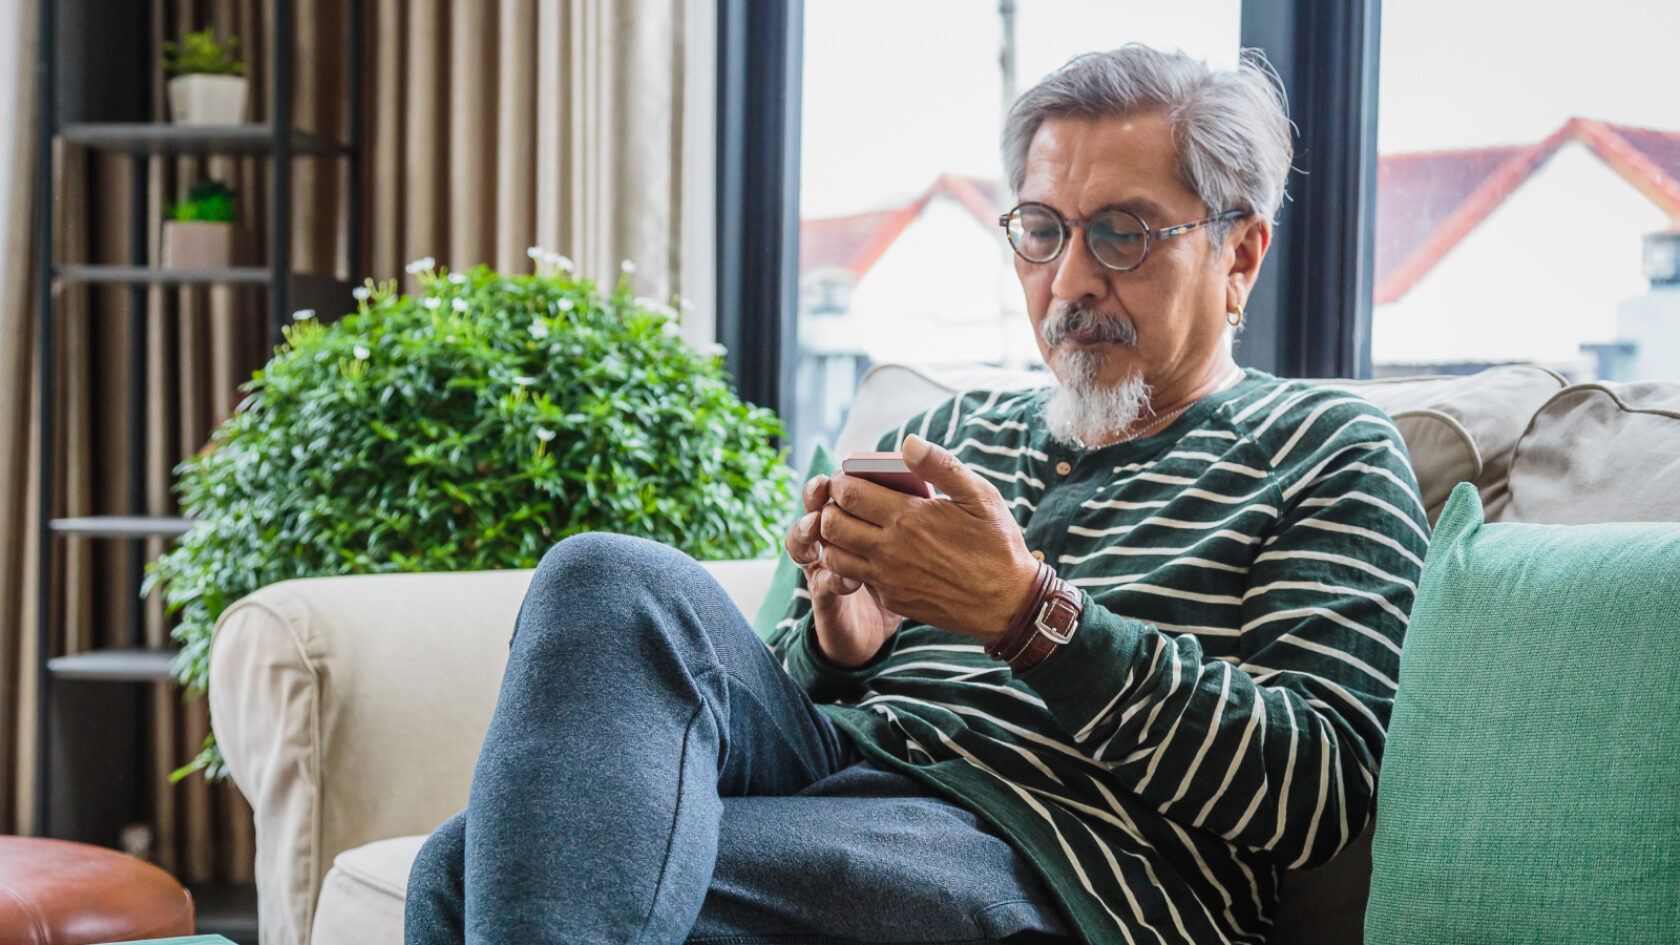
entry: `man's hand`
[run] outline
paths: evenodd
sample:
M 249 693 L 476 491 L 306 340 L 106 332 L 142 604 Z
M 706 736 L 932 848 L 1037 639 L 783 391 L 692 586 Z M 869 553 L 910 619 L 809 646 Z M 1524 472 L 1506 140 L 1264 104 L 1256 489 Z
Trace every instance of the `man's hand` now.
M 818 475 L 807 483 L 803 495 L 805 512 L 791 527 L 784 544 L 792 560 L 804 570 L 813 605 L 813 628 L 817 635 L 818 648 L 830 661 L 842 666 L 855 667 L 868 662 L 897 630 L 901 617 L 883 605 L 877 594 L 854 579 L 842 577 L 827 567 L 827 551 L 818 533 L 821 510 L 830 503 L 830 478 Z
M 1015 612 L 1024 604 L 1039 568 L 996 486 L 968 469 L 951 452 L 911 434 L 900 447 L 910 470 L 946 494 L 944 498 L 927 499 L 909 496 L 853 476 L 838 475 L 827 484 L 829 503 L 821 508 L 819 536 L 823 544 L 822 567 L 836 580 L 869 588 L 884 610 L 991 643 L 1002 636 Z

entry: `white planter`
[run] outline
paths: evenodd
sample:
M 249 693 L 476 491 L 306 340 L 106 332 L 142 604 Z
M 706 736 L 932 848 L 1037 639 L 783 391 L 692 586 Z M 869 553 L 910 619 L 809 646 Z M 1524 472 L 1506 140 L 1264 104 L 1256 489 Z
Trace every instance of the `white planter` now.
M 171 78 L 167 84 L 168 98 L 173 122 L 181 124 L 206 125 L 229 125 L 242 123 L 245 119 L 248 80 L 241 76 L 193 74 Z
M 163 224 L 161 247 L 161 267 L 168 269 L 222 268 L 238 266 L 252 258 L 252 233 L 231 223 L 165 220 Z

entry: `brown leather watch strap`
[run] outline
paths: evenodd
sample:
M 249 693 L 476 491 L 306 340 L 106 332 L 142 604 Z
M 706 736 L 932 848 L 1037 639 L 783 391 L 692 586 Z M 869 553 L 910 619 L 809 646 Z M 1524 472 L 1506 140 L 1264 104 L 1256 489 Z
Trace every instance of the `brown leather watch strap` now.
M 1071 638 L 1082 612 L 1083 600 L 1078 591 L 1057 576 L 1050 566 L 1041 562 L 1027 606 L 1017 612 L 1008 629 L 986 651 L 989 655 L 1007 662 L 1015 672 L 1023 671 L 1039 663 Z

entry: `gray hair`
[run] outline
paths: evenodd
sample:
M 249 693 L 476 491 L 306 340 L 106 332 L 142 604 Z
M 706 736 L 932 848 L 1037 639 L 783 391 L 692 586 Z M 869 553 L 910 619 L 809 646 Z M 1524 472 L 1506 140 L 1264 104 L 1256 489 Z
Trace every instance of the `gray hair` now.
M 1291 128 L 1282 82 L 1259 49 L 1243 50 L 1237 69 L 1218 71 L 1182 52 L 1165 53 L 1137 42 L 1116 50 L 1080 55 L 1021 95 L 1010 110 L 1002 134 L 1003 159 L 1013 193 L 1019 194 L 1024 182 L 1028 149 L 1043 120 L 1054 117 L 1104 118 L 1164 109 L 1173 130 L 1179 176 L 1185 187 L 1200 198 L 1213 214 L 1238 209 L 1273 220 L 1282 201 L 1292 158 Z M 1228 224 L 1210 228 L 1210 237 L 1218 245 L 1230 230 Z

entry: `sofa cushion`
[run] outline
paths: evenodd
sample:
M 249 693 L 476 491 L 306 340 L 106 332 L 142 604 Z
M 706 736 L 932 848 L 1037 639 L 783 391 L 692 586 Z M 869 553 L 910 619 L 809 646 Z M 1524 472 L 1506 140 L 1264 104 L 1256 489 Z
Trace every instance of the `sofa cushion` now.
M 1429 518 L 1434 523 L 1455 486 L 1462 481 L 1475 482 L 1492 519 L 1508 501 L 1507 486 L 1513 450 L 1535 410 L 1566 385 L 1561 375 L 1536 365 L 1506 365 L 1463 376 L 1422 376 L 1354 381 L 1335 379 L 1318 382 L 1360 394 L 1388 413 L 1405 439 Z
M 1571 943 L 1594 945 L 1672 942 L 1680 906 L 1680 791 L 1680 714 L 1673 712 L 1674 679 L 1680 675 L 1680 526 L 1669 524 L 1538 525 L 1485 523 L 1475 489 L 1466 484 L 1454 492 L 1435 530 L 1407 633 L 1381 779 L 1366 937 L 1368 945 Z
M 312 934 L 313 945 L 401 945 L 408 876 L 413 862 L 426 839 L 426 835 L 414 835 L 378 841 L 345 851 L 338 856 L 325 879 L 318 902 Z
M 1516 446 L 1510 477 L 1510 503 L 1501 520 L 1517 522 L 1572 524 L 1599 522 L 1680 520 L 1680 383 L 1651 382 L 1623 384 L 1600 383 L 1575 385 L 1553 396 L 1539 409 Z
M 1047 370 L 1021 371 L 977 365 L 926 365 L 880 364 L 866 372 L 854 394 L 844 427 L 836 440 L 834 454 L 842 457 L 851 452 L 874 450 L 881 436 L 915 414 L 942 403 L 954 395 L 969 390 L 1010 390 L 1044 386 L 1054 380 Z

